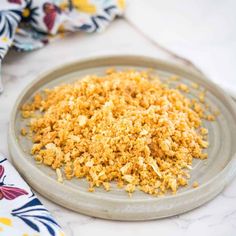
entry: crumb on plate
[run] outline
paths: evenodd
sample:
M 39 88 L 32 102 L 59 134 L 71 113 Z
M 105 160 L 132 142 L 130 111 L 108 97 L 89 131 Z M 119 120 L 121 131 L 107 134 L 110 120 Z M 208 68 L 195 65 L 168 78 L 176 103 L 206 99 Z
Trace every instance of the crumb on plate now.
M 195 188 L 199 187 L 199 183 L 196 181 L 194 181 L 192 185 L 193 188 Z
M 206 115 L 204 109 L 199 102 L 186 97 L 181 91 L 189 92 L 188 86 L 182 83 L 175 89 L 169 88 L 162 82 L 148 73 L 133 70 L 119 71 L 113 69 L 108 71 L 105 76 L 89 75 L 71 84 L 62 84 L 35 95 L 33 101 L 22 106 L 22 116 L 29 119 L 29 127 L 32 134 L 33 145 L 31 152 L 37 162 L 49 166 L 56 171 L 58 181 L 62 183 L 62 172 L 66 179 L 77 178 L 86 178 L 89 184 L 88 191 L 93 192 L 96 187 L 102 186 L 106 191 L 110 190 L 113 181 L 131 195 L 137 189 L 152 195 L 162 195 L 169 191 L 176 193 L 179 187 L 188 185 L 193 158 L 204 159 L 208 156 L 203 151 L 209 144 L 206 139 L 207 129 L 202 127 L 202 121 L 205 117 L 209 122 L 214 120 L 212 115 Z M 40 112 L 40 116 L 33 115 Z
M 22 136 L 26 136 L 27 134 L 27 130 L 24 128 L 21 129 L 21 134 Z

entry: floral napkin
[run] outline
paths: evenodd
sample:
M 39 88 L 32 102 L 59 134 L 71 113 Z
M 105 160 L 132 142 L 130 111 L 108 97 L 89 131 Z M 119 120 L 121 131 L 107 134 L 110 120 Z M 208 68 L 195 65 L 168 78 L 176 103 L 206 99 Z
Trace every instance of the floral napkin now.
M 94 32 L 102 31 L 116 16 L 120 16 L 123 12 L 125 3 L 125 0 L 0 0 L 0 62 L 7 52 L 10 46 L 12 46 L 18 50 L 27 51 L 37 49 L 42 47 L 51 41 L 64 36 L 65 32 L 73 32 L 77 31 Z
M 65 236 L 60 226 L 48 211 L 34 194 L 29 187 L 10 163 L 9 161 L 0 154 L 0 235 L 3 236 L 47 236 Z

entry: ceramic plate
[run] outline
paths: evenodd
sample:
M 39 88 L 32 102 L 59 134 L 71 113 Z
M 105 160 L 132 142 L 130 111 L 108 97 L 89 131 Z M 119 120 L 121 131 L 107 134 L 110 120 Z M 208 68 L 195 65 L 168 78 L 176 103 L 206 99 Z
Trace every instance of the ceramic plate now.
M 135 56 L 115 56 L 113 57 L 103 57 L 90 59 L 76 62 L 59 67 L 39 77 L 23 91 L 17 100 L 11 115 L 9 135 L 9 148 L 12 159 L 17 169 L 31 186 L 40 193 L 49 199 L 67 208 L 89 215 L 108 219 L 123 220 L 143 220 L 159 218 L 175 215 L 191 210 L 205 203 L 217 195 L 230 181 L 236 173 L 236 159 L 235 155 L 236 149 L 236 114 L 232 100 L 219 88 L 201 75 L 185 67 L 175 65 L 155 59 Z M 105 192 L 101 187 L 93 193 L 88 192 L 88 183 L 84 180 L 75 179 L 71 181 L 66 181 L 62 184 L 57 182 L 55 172 L 46 166 L 36 164 L 30 154 L 30 149 L 32 145 L 30 140 L 20 135 L 20 129 L 25 126 L 26 121 L 22 119 L 19 112 L 21 105 L 31 99 L 34 93 L 41 90 L 46 87 L 52 87 L 63 82 L 69 82 L 81 78 L 85 75 L 90 74 L 103 74 L 106 68 L 115 67 L 119 69 L 128 68 L 134 68 L 138 70 L 153 68 L 153 72 L 158 74 L 164 79 L 174 74 L 180 76 L 182 81 L 187 84 L 194 82 L 198 83 L 202 88 L 206 89 L 206 101 L 211 106 L 220 110 L 220 114 L 215 122 L 205 122 L 205 126 L 209 129 L 209 138 L 210 146 L 207 150 L 209 157 L 205 160 L 194 160 L 189 186 L 180 189 L 176 195 L 168 194 L 162 197 L 153 197 L 139 191 L 136 191 L 131 199 L 124 190 L 120 190 L 113 186 L 111 192 Z M 200 187 L 192 189 L 191 185 L 193 181 L 199 181 Z M 197 91 L 192 91 L 190 96 L 193 97 L 197 96 Z

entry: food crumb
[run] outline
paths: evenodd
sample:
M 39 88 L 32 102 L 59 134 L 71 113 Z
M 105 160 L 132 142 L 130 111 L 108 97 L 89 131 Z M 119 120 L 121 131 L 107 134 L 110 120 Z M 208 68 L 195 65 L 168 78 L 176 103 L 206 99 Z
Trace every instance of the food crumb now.
M 214 121 L 215 120 L 215 116 L 211 115 L 207 115 L 207 117 L 206 117 L 208 121 Z
M 109 68 L 106 70 L 106 74 L 108 74 L 108 75 L 116 72 L 116 69 L 114 68 Z
M 63 179 L 61 171 L 58 167 L 56 170 L 57 177 L 57 181 L 60 183 L 63 183 Z
M 106 191 L 110 191 L 110 183 L 106 182 L 103 182 L 103 186 Z
M 135 190 L 135 185 L 133 184 L 127 184 L 125 188 L 125 190 L 129 193 L 133 193 Z
M 192 185 L 193 188 L 195 188 L 199 187 L 199 183 L 196 181 L 194 181 Z
M 90 192 L 94 192 L 96 190 L 92 187 L 89 187 L 88 190 Z
M 199 84 L 195 83 L 191 83 L 192 88 L 197 89 L 199 89 Z
M 27 111 L 22 111 L 21 114 L 23 118 L 27 118 L 31 117 L 31 112 L 26 110 Z
M 80 115 L 78 118 L 79 126 L 84 126 L 85 125 L 87 121 L 87 117 L 83 115 Z
M 144 192 L 155 196 L 163 195 L 169 192 L 176 193 L 179 187 L 186 186 L 190 177 L 193 158 L 206 159 L 208 154 L 203 151 L 208 147 L 207 136 L 208 130 L 202 127 L 202 120 L 207 119 L 213 122 L 212 115 L 206 115 L 203 105 L 196 99 L 190 99 L 179 91 L 190 92 L 188 86 L 182 83 L 175 89 L 169 89 L 163 81 L 145 72 L 131 70 L 117 71 L 112 69 L 107 71 L 104 76 L 89 75 L 71 84 L 63 84 L 51 89 L 46 89 L 40 94 L 35 95 L 31 103 L 22 105 L 22 116 L 29 120 L 29 132 L 33 133 L 31 139 L 33 143 L 31 153 L 34 157 L 36 162 L 49 166 L 56 171 L 58 182 L 63 182 L 62 171 L 66 179 L 76 178 L 78 179 L 85 178 L 89 184 L 88 192 L 94 192 L 96 187 L 102 186 L 106 191 L 110 191 L 111 182 L 115 182 L 118 188 L 123 188 L 130 195 L 138 189 Z M 34 114 L 41 112 L 40 117 Z M 176 81 L 178 76 L 171 78 Z
M 22 136 L 26 136 L 27 134 L 27 130 L 24 128 L 21 129 L 21 134 Z
M 201 134 L 203 135 L 207 135 L 208 133 L 208 129 L 207 129 L 203 127 L 200 129 Z
M 204 92 L 200 92 L 198 96 L 199 97 L 199 101 L 202 103 L 204 103 L 205 99 L 205 93 Z
M 179 89 L 184 92 L 189 93 L 190 92 L 189 87 L 185 84 L 180 84 L 176 87 Z
M 203 159 L 207 159 L 208 155 L 207 153 L 203 153 L 200 155 L 200 159 L 205 160 Z
M 170 76 L 169 80 L 172 81 L 177 81 L 181 78 L 180 77 L 176 75 L 171 75 L 173 76 Z
M 220 111 L 218 110 L 216 110 L 212 113 L 216 116 L 220 115 Z

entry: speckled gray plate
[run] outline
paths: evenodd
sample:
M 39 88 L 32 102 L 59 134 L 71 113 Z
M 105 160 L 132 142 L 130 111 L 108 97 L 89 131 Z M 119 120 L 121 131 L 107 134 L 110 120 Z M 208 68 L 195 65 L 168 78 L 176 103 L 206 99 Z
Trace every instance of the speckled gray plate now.
M 73 63 L 55 69 L 39 77 L 23 91 L 17 100 L 11 115 L 9 135 L 9 149 L 14 163 L 16 167 L 30 185 L 36 190 L 49 199 L 63 206 L 82 213 L 98 217 L 117 220 L 143 220 L 159 218 L 175 215 L 191 210 L 205 203 L 214 197 L 229 183 L 236 173 L 236 159 L 235 155 L 236 149 L 236 114 L 232 100 L 222 90 L 202 76 L 192 71 L 185 67 L 181 67 L 151 58 L 132 56 L 116 56 L 108 57 L 94 58 Z M 208 159 L 203 161 L 199 160 L 194 160 L 190 183 L 196 180 L 200 183 L 199 187 L 194 189 L 190 186 L 185 188 L 180 189 L 176 195 L 171 194 L 161 197 L 153 197 L 138 191 L 134 193 L 132 198 L 128 197 L 127 193 L 113 186 L 111 192 L 106 192 L 102 189 L 98 189 L 92 194 L 87 191 L 88 183 L 84 180 L 78 180 L 66 181 L 62 184 L 57 182 L 55 172 L 49 168 L 42 165 L 37 165 L 30 154 L 30 148 L 32 144 L 29 139 L 25 138 L 20 135 L 20 129 L 25 125 L 25 121 L 21 119 L 19 110 L 22 104 L 29 100 L 35 92 L 40 90 L 45 87 L 52 87 L 63 82 L 69 82 L 88 74 L 103 74 L 105 69 L 110 67 L 123 68 L 133 68 L 137 69 L 152 68 L 164 79 L 173 74 L 179 75 L 185 83 L 197 82 L 201 86 L 207 90 L 207 101 L 211 106 L 220 110 L 220 114 L 215 122 L 205 122 L 205 126 L 209 128 L 209 136 L 210 146 L 207 151 L 209 155 Z M 191 96 L 196 96 L 197 92 L 192 91 Z

